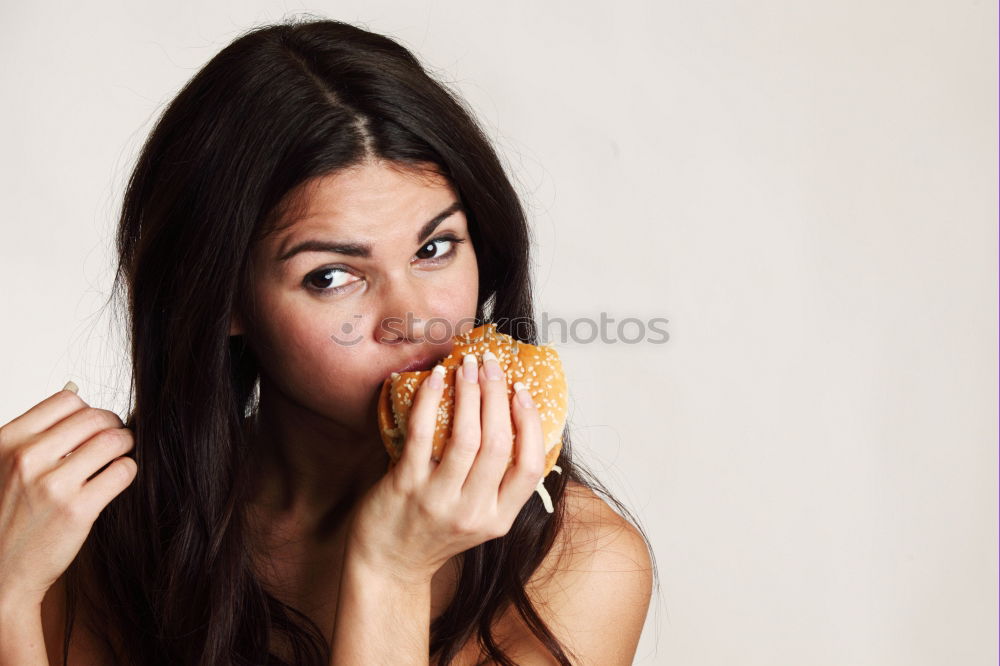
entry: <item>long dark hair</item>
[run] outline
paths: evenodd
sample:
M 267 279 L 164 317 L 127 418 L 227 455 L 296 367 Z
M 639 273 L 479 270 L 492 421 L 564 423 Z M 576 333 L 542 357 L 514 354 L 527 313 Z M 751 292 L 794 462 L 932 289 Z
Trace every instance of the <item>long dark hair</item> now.
M 254 409 L 259 366 L 243 337 L 228 335 L 233 309 L 252 314 L 250 248 L 273 229 L 286 194 L 306 181 L 373 159 L 417 169 L 433 169 L 447 178 L 464 204 L 480 271 L 477 318 L 525 342 L 538 344 L 530 282 L 530 232 L 522 206 L 490 143 L 458 96 L 428 74 L 410 51 L 391 39 L 336 20 L 292 20 L 247 31 L 208 62 L 171 101 L 146 141 L 127 185 L 116 239 L 119 256 L 114 292 L 126 303 L 133 376 L 125 425 L 134 431 L 138 477 L 101 513 L 80 553 L 67 572 L 66 658 L 76 603 L 86 603 L 94 630 L 123 664 L 284 664 L 269 648 L 272 636 L 288 642 L 295 664 L 328 664 L 330 648 L 316 625 L 302 613 L 272 597 L 261 585 L 248 554 L 249 439 L 242 426 Z M 564 491 L 570 479 L 598 491 L 643 533 L 633 515 L 574 460 L 567 427 L 558 466 L 545 482 L 556 510 L 550 515 L 535 497 L 526 504 L 508 534 L 466 551 L 455 598 L 431 627 L 431 657 L 447 665 L 474 634 L 483 653 L 500 664 L 512 664 L 493 639 L 491 626 L 511 604 L 561 665 L 573 663 L 526 597 L 525 584 L 553 545 L 563 523 Z

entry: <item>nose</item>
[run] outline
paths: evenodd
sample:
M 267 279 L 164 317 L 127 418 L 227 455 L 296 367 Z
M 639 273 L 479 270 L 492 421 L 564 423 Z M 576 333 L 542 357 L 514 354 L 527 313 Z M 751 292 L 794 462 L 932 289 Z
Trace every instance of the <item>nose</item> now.
M 426 342 L 429 309 L 425 306 L 428 296 L 424 291 L 427 287 L 421 285 L 414 280 L 402 277 L 386 285 L 382 310 L 376 335 L 381 343 L 388 344 L 413 343 L 422 343 Z

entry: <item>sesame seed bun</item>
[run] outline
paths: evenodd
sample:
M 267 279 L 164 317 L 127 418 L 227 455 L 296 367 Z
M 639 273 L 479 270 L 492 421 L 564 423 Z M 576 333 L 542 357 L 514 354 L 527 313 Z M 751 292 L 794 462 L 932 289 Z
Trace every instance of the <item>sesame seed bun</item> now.
M 438 410 L 433 439 L 432 459 L 440 461 L 451 435 L 454 405 L 456 373 L 467 353 L 474 354 L 481 366 L 483 353 L 488 350 L 495 354 L 506 379 L 508 401 L 512 400 L 514 383 L 522 382 L 531 394 L 539 412 L 546 455 L 543 478 L 554 468 L 561 472 L 555 464 L 562 447 L 562 436 L 567 414 L 567 387 L 560 359 L 555 349 L 548 345 L 536 346 L 519 341 L 496 330 L 496 323 L 488 323 L 454 339 L 452 352 L 439 363 L 445 367 L 445 386 Z M 381 437 L 393 464 L 399 461 L 406 437 L 408 416 L 417 389 L 430 374 L 431 370 L 395 373 L 383 382 L 378 404 L 378 418 Z M 516 425 L 512 422 L 512 430 L 516 436 Z M 513 463 L 513 450 L 508 465 Z

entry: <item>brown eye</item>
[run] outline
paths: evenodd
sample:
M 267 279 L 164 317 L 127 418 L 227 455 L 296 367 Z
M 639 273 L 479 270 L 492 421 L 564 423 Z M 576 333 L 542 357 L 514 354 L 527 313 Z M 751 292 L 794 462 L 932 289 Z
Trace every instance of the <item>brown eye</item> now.
M 452 255 L 457 251 L 457 246 L 465 240 L 452 236 L 443 236 L 430 241 L 421 248 L 416 254 L 418 259 L 434 261 L 434 260 L 443 259 Z M 435 254 L 439 243 L 449 243 L 448 250 L 440 254 Z
M 351 274 L 342 269 L 333 267 L 319 270 L 307 275 L 304 280 L 306 287 L 315 291 L 327 293 L 335 293 L 340 291 L 349 286 L 355 281 L 349 280 Z
M 440 239 L 436 239 L 425 244 L 417 253 L 417 258 L 424 259 L 439 258 L 436 255 L 438 244 L 442 242 L 450 242 L 448 239 L 442 238 Z M 443 253 L 447 255 L 447 252 Z

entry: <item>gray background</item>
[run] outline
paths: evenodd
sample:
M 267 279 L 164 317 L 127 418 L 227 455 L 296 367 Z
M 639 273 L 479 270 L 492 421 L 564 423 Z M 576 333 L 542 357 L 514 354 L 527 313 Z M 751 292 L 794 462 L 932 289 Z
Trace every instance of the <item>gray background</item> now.
M 557 343 L 566 365 L 577 451 L 642 521 L 653 542 L 662 578 L 636 657 L 636 664 L 759 665 L 973 665 L 997 663 L 997 4 L 963 1 L 561 2 L 200 2 L 150 3 L 3 2 L 1 9 L 0 189 L 4 205 L 0 265 L 0 424 L 74 380 L 90 403 L 121 411 L 127 377 L 119 330 L 103 304 L 110 286 L 112 233 L 126 176 L 154 118 L 188 78 L 230 40 L 249 27 L 304 11 L 350 21 L 399 39 L 468 100 L 504 158 L 528 208 L 536 239 L 538 307 L 552 318 L 669 318 L 667 344 Z

